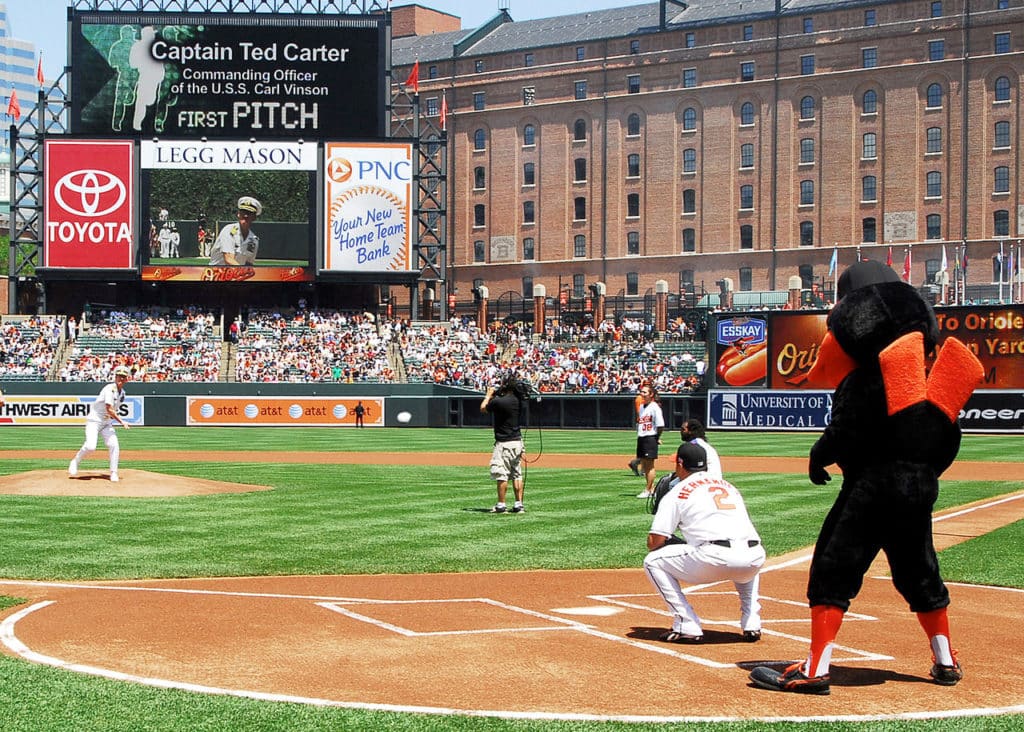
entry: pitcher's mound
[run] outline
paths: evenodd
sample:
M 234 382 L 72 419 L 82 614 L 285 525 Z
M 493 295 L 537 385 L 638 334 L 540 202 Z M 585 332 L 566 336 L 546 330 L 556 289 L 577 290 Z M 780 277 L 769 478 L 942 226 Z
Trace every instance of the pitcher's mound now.
M 247 485 L 128 469 L 119 471 L 120 482 L 109 481 L 109 471 L 81 469 L 76 477 L 71 478 L 65 470 L 38 470 L 0 477 L 0 494 L 115 497 L 147 498 L 152 497 L 171 497 L 270 490 L 270 486 Z

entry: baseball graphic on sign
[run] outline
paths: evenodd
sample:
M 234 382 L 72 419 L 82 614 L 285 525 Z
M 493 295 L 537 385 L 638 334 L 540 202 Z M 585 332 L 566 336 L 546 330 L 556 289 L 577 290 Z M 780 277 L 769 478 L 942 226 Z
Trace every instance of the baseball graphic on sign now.
M 408 253 L 408 233 L 405 214 L 405 204 L 397 195 L 383 188 L 372 185 L 360 185 L 347 190 L 334 198 L 331 203 L 329 241 L 330 269 L 392 271 L 407 269 Z

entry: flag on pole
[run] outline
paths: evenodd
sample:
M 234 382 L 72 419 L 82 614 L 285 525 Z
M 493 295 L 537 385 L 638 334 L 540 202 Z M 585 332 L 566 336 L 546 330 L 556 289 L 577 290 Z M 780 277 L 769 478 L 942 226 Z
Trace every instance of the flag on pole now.
M 903 280 L 909 284 L 911 281 L 912 255 L 911 250 L 908 246 L 906 253 L 903 268 Z
M 412 68 L 408 77 L 405 82 L 405 87 L 411 87 L 415 94 L 419 92 L 418 84 L 419 66 L 418 58 Z
M 440 112 L 440 126 L 442 131 L 446 130 L 446 122 L 448 114 L 448 107 L 446 99 L 446 94 L 444 90 L 442 92 L 442 98 Z
M 889 245 L 886 263 L 888 267 L 892 268 L 893 264 L 893 260 L 892 247 Z
M 828 276 L 832 276 L 836 270 L 837 266 L 837 247 L 834 247 L 829 266 Z
M 40 86 L 44 86 L 45 80 L 42 65 L 42 52 L 40 52 L 37 66 L 36 77 L 38 82 Z
M 968 257 L 966 244 L 965 242 L 962 260 L 962 266 L 961 268 L 965 278 L 966 278 L 968 267 Z
M 12 118 L 15 122 L 19 121 L 21 112 L 20 104 L 16 94 L 16 90 L 12 87 L 7 109 L 7 115 Z
M 946 273 L 948 272 L 948 263 L 946 250 L 944 245 L 942 245 L 941 258 L 941 272 Z

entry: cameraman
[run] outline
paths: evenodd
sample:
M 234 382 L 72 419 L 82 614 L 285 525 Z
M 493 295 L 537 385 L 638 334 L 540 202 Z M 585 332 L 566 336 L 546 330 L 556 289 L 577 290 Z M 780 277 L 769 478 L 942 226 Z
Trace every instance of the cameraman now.
M 497 485 L 497 502 L 491 513 L 505 513 L 507 509 L 505 502 L 509 479 L 513 481 L 515 502 L 511 510 L 513 514 L 524 512 L 523 497 L 524 488 L 522 466 L 524 448 L 521 430 L 521 417 L 526 417 L 528 387 L 517 379 L 514 373 L 505 374 L 498 385 L 489 387 L 480 406 L 480 412 L 492 414 L 495 443 L 490 462 L 490 473 Z

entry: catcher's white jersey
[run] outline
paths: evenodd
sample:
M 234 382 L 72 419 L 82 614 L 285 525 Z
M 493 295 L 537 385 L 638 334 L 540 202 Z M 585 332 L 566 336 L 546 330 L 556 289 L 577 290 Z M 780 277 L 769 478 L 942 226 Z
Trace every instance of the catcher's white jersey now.
M 677 528 L 688 544 L 695 545 L 717 540 L 759 540 L 759 536 L 749 517 L 742 497 L 738 489 L 728 482 L 702 471 L 693 473 L 683 480 L 676 479 L 660 503 L 649 533 L 672 537 Z
M 118 413 L 126 398 L 125 391 L 117 388 L 116 384 L 110 383 L 103 387 L 97 398 L 92 402 L 87 418 L 87 422 L 95 422 L 103 426 L 109 425 L 112 421 L 107 411 L 107 405 L 111 406 Z
M 719 479 L 723 476 L 721 461 L 720 457 L 716 450 L 705 440 L 701 438 L 695 438 L 689 441 L 705 449 L 707 463 L 706 474 Z
M 637 420 L 637 436 L 640 437 L 658 435 L 658 428 L 664 428 L 665 424 L 662 410 L 659 404 L 652 400 L 651 402 L 640 407 Z

